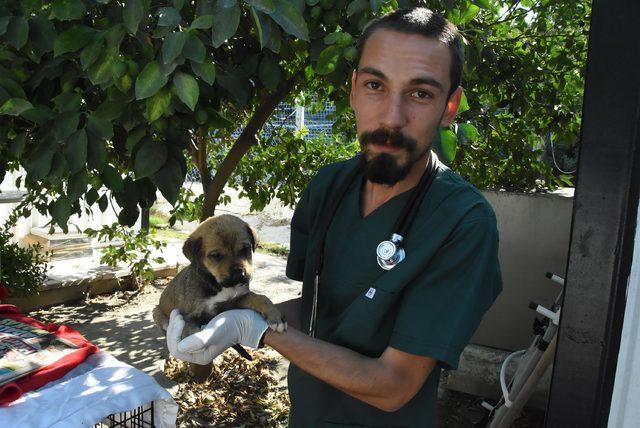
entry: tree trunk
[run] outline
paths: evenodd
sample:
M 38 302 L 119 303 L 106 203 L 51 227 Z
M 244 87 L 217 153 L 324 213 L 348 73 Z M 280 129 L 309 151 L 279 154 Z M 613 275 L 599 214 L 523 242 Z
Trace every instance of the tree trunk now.
M 256 136 L 258 132 L 264 125 L 279 104 L 294 88 L 302 71 L 298 71 L 291 76 L 288 80 L 284 81 L 279 85 L 278 89 L 267 97 L 260 103 L 248 124 L 235 142 L 218 169 L 213 179 L 207 187 L 205 193 L 205 198 L 201 217 L 201 221 L 215 214 L 215 209 L 219 199 L 228 180 L 239 162 L 252 146 L 258 143 Z

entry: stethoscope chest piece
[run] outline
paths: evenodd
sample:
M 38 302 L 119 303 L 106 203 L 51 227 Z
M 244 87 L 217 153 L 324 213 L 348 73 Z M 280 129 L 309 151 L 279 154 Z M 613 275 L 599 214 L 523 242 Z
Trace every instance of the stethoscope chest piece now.
M 383 241 L 378 245 L 376 249 L 377 261 L 380 267 L 385 270 L 390 270 L 398 264 L 403 261 L 406 255 L 404 250 L 401 245 L 403 237 L 397 234 L 393 234 L 390 240 Z

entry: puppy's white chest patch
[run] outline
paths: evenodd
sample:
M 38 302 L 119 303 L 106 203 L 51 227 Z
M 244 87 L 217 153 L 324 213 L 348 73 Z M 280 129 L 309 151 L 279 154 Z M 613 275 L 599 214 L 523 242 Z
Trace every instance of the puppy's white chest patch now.
M 207 311 L 210 312 L 214 311 L 217 304 L 223 302 L 239 297 L 248 293 L 249 289 L 248 285 L 235 285 L 237 286 L 224 288 L 214 296 L 205 299 L 204 303 Z

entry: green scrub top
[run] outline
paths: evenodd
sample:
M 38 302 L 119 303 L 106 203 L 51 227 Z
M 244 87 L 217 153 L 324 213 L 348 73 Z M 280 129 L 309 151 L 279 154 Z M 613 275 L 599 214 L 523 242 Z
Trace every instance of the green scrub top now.
M 388 346 L 413 354 L 435 358 L 438 363 L 419 392 L 397 412 L 385 412 L 358 400 L 309 375 L 294 365 L 290 366 L 288 380 L 291 403 L 289 427 L 324 427 L 353 426 L 384 427 L 435 427 L 437 389 L 442 368 L 457 368 L 459 356 L 487 311 L 501 290 L 501 277 L 498 259 L 498 236 L 494 212 L 484 197 L 473 187 L 436 159 L 440 169 L 405 238 L 406 259 L 388 272 L 380 268 L 376 260 L 376 247 L 381 241 L 389 239 L 394 224 L 411 194 L 410 190 L 394 197 L 362 219 L 360 205 L 360 195 L 364 179 L 361 173 L 354 179 L 337 210 L 327 233 L 323 269 L 319 284 L 316 338 L 346 347 L 369 357 L 379 357 Z M 327 206 L 358 161 L 358 157 L 321 168 L 302 195 L 292 219 L 290 252 L 287 265 L 287 277 L 303 281 L 301 323 L 304 332 L 308 331 L 313 293 L 314 259 L 320 240 L 318 225 Z

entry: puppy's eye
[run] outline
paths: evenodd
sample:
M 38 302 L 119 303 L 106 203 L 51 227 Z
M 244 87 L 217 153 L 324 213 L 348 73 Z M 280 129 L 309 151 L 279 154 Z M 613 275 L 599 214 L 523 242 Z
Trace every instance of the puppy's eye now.
M 241 252 L 246 255 L 251 255 L 252 251 L 252 247 L 250 245 L 246 245 L 242 247 Z
M 216 251 L 212 251 L 208 256 L 215 261 L 219 261 L 221 260 L 223 256 L 218 252 Z

